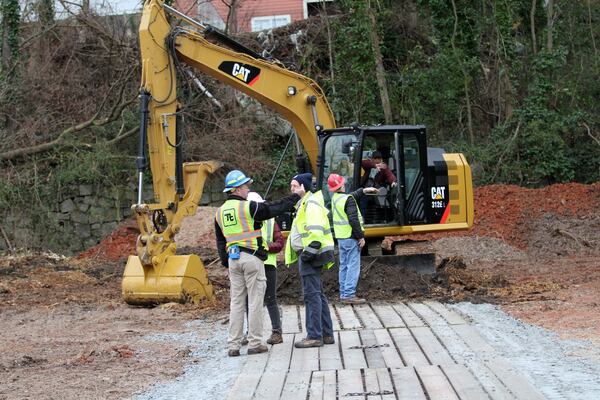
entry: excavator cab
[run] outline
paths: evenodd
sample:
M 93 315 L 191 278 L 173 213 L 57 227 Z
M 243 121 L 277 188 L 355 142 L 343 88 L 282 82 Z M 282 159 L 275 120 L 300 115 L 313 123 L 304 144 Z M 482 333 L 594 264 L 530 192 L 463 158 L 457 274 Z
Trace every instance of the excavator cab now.
M 462 154 L 449 154 L 439 148 L 427 148 L 426 126 L 419 125 L 411 126 L 407 125 L 385 126 L 341 128 L 323 131 L 319 136 L 320 163 L 318 187 L 322 189 L 327 202 L 331 201 L 326 182 L 330 174 L 335 173 L 343 176 L 346 180 L 345 193 L 350 193 L 360 187 L 375 187 L 379 189 L 378 195 L 364 196 L 358 202 L 365 224 L 365 237 L 372 243 L 380 244 L 383 237 L 414 233 L 469 228 L 473 221 L 471 171 Z M 371 250 L 378 246 L 370 246 Z

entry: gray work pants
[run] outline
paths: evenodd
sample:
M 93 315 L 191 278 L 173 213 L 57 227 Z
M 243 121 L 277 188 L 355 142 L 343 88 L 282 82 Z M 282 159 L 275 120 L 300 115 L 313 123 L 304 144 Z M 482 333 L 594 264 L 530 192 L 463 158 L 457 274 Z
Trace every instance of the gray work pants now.
M 246 296 L 248 296 L 248 348 L 255 348 L 262 344 L 263 326 L 263 303 L 266 286 L 266 280 L 263 262 L 257 257 L 241 251 L 239 260 L 229 259 L 230 299 L 230 314 L 228 338 L 228 350 L 236 350 L 240 348 L 243 334 L 244 318 L 246 306 Z

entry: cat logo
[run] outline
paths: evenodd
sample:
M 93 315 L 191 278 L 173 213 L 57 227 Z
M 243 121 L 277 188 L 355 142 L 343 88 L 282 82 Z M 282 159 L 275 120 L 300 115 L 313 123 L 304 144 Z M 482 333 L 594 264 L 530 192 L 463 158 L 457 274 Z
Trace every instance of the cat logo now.
M 232 61 L 223 61 L 219 66 L 219 70 L 245 83 L 250 86 L 254 85 L 258 79 L 260 75 L 260 69 L 253 66 Z
M 443 200 L 445 197 L 445 187 L 432 187 L 431 190 L 431 199 L 436 200 Z

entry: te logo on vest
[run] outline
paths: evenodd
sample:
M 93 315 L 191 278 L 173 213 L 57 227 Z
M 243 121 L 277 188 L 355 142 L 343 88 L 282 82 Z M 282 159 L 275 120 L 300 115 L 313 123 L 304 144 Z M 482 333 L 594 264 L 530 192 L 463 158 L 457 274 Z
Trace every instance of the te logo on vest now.
M 251 86 L 256 83 L 260 75 L 260 69 L 250 65 L 231 61 L 223 61 L 219 66 L 219 70 Z

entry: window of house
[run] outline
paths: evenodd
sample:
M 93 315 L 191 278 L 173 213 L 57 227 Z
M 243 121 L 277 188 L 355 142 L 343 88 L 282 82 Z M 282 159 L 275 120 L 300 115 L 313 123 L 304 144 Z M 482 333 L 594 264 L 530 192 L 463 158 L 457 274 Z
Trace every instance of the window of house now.
M 275 16 L 267 16 L 253 17 L 251 20 L 251 27 L 252 31 L 257 31 L 275 28 L 291 23 L 291 15 L 277 15 Z

